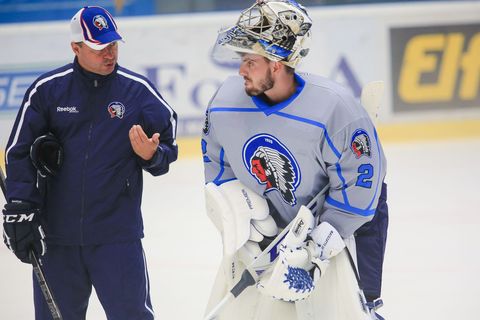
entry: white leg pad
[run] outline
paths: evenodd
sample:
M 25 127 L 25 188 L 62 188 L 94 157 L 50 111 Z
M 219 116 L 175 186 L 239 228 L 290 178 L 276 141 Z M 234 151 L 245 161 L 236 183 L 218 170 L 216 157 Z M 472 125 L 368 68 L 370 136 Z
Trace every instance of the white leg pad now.
M 330 259 L 330 263 L 325 273 L 317 283 L 314 291 L 307 299 L 296 302 L 297 312 L 298 319 L 307 320 L 323 320 L 327 319 L 344 320 L 370 320 L 371 318 L 368 312 L 364 308 L 364 302 L 363 293 L 359 287 L 346 250 L 342 250 L 338 255 Z M 349 249 L 353 249 L 352 256 L 356 256 L 353 237 L 345 241 Z
M 325 273 L 319 280 L 313 293 L 306 299 L 294 303 L 277 300 L 261 294 L 255 286 L 249 287 L 230 304 L 225 307 L 217 319 L 222 320 L 354 320 L 371 320 L 371 316 L 363 309 L 362 300 L 363 294 L 359 288 L 346 251 L 344 250 L 330 260 L 330 264 Z M 205 314 L 220 302 L 230 288 L 222 267 L 217 274 Z M 354 237 L 345 240 L 345 242 L 354 258 L 356 255 Z M 237 264 L 235 284 L 241 275 L 243 264 Z
M 255 286 L 251 286 L 224 308 L 221 313 L 217 318 L 219 320 L 296 320 L 295 304 L 277 300 L 261 294 Z M 230 288 L 227 288 L 225 274 L 221 267 L 217 275 L 206 310 L 205 314 L 218 304 Z M 239 270 L 236 274 L 241 275 L 243 270 Z

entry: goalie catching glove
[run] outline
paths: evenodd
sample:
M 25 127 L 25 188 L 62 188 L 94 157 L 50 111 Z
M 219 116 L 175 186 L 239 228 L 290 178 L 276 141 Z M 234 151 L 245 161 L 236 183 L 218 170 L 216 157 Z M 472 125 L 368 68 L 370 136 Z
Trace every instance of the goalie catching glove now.
M 13 201 L 5 205 L 3 212 L 4 223 L 3 224 L 4 232 L 3 234 L 4 242 L 10 251 L 11 250 L 23 263 L 31 263 L 29 254 L 32 249 L 38 254 L 42 256 L 46 253 L 46 245 L 44 240 L 45 236 L 42 228 L 38 222 L 39 209 L 32 205 L 32 204 L 20 201 Z
M 315 285 L 326 270 L 330 259 L 345 248 L 345 243 L 335 228 L 325 221 L 314 229 L 315 219 L 311 211 L 306 207 L 302 205 L 287 235 L 280 245 L 279 256 L 271 272 L 267 272 L 258 283 L 257 287 L 263 294 L 271 296 L 275 299 L 292 302 L 307 298 L 315 289 Z M 306 240 L 309 234 L 313 240 Z
M 269 214 L 269 210 L 268 205 L 265 199 L 247 187 L 237 180 L 233 180 L 224 183 L 218 186 L 211 182 L 205 185 L 205 193 L 207 214 L 221 234 L 223 243 L 224 255 L 231 256 L 235 255 L 238 250 L 242 248 L 242 254 L 247 255 L 248 259 L 252 259 L 261 251 L 258 245 L 265 237 L 273 237 L 278 233 L 278 229 L 274 220 Z

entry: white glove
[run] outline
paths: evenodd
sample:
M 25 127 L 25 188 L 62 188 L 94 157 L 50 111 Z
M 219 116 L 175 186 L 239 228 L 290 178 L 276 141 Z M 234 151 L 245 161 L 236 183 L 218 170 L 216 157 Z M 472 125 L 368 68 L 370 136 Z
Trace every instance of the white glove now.
M 208 215 L 221 234 L 224 248 L 224 254 L 232 256 L 250 240 L 254 242 L 259 242 L 263 240 L 264 236 L 271 237 L 275 236 L 278 232 L 277 226 L 273 219 L 269 214 L 269 210 L 268 205 L 265 199 L 244 185 L 238 180 L 233 180 L 224 183 L 218 186 L 213 183 L 208 183 L 205 187 L 206 207 Z
M 303 299 L 309 296 L 315 287 L 315 282 L 308 270 L 313 268 L 312 260 L 317 246 L 311 244 L 308 246 L 305 242 L 307 235 L 311 232 L 314 225 L 314 218 L 312 212 L 303 205 L 297 215 L 290 230 L 280 245 L 280 252 L 279 257 L 271 272 L 267 272 L 260 280 L 257 285 L 260 292 L 276 299 L 287 301 L 295 301 Z

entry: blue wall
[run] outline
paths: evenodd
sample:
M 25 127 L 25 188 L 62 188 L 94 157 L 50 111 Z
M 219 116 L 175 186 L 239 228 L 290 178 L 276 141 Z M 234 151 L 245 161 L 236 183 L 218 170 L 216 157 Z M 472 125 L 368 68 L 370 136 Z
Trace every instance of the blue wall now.
M 125 0 L 122 10 L 116 10 L 114 1 L 110 0 L 84 1 L 76 1 L 42 0 L 0 0 L 0 23 L 26 22 L 39 21 L 68 20 L 82 7 L 88 5 L 98 5 L 103 7 L 110 11 L 115 17 L 120 16 L 127 16 L 148 15 L 155 14 L 155 1 L 149 0 Z

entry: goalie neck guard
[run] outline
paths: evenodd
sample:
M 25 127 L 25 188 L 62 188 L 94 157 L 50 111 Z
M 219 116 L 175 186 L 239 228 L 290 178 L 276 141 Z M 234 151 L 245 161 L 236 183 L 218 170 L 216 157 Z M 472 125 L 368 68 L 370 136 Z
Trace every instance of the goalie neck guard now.
M 304 7 L 293 0 L 282 0 L 278 1 L 258 0 L 255 4 L 241 13 L 240 17 L 235 25 L 219 32 L 216 44 L 213 53 L 214 59 L 222 61 L 226 58 L 223 47 L 237 53 L 252 53 L 261 55 L 272 61 L 279 61 L 288 66 L 294 68 L 308 53 L 307 43 L 311 35 L 311 31 L 312 21 L 308 15 Z

